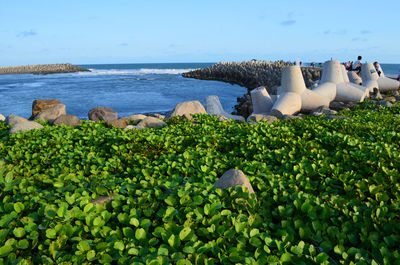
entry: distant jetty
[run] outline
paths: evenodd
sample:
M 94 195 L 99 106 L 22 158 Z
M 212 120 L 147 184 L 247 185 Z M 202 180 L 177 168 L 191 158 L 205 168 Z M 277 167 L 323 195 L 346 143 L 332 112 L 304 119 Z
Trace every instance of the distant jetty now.
M 18 66 L 4 67 L 0 67 L 0 75 L 13 74 L 43 74 L 62 73 L 85 72 L 89 72 L 91 71 L 82 67 L 67 63 L 65 64 L 46 64 L 34 65 Z

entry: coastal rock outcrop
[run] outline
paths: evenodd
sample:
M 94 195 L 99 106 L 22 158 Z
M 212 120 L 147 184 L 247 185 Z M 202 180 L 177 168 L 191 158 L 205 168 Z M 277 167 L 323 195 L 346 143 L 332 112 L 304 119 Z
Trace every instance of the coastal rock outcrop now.
M 42 111 L 34 117 L 34 121 L 35 120 L 49 121 L 51 123 L 59 117 L 66 114 L 66 106 L 63 104 L 57 104 L 53 106 Z
M 43 127 L 42 125 L 36 122 L 32 121 L 22 121 L 24 122 L 19 122 L 14 125 L 9 131 L 10 134 L 15 134 L 15 133 L 28 131 L 36 129 L 42 129 Z
M 53 125 L 66 125 L 74 127 L 75 126 L 79 125 L 81 122 L 81 120 L 77 117 L 73 115 L 61 115 L 53 121 Z
M 188 102 L 183 102 L 176 105 L 173 111 L 169 117 L 180 116 L 184 116 L 182 115 L 186 114 L 207 113 L 203 105 L 198 101 L 186 101 Z
M 57 99 L 37 99 L 33 101 L 32 106 L 32 114 L 31 119 L 32 119 L 41 112 L 54 106 L 58 104 L 63 104 Z
M 89 120 L 96 121 L 105 121 L 114 120 L 118 119 L 118 113 L 110 108 L 106 107 L 95 107 L 89 111 L 88 116 Z
M 22 117 L 17 116 L 17 115 L 12 114 L 8 116 L 7 116 L 5 120 L 5 123 L 8 125 L 14 125 L 20 122 L 24 122 L 28 121 L 28 120 Z

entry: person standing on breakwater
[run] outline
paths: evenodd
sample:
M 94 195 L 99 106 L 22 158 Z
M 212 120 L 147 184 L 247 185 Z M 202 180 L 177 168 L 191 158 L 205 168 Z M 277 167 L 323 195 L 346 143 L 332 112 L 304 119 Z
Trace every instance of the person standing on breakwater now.
M 361 64 L 362 66 L 361 59 L 362 61 L 362 56 L 358 56 L 356 63 L 355 61 L 352 68 L 353 71 L 357 71 L 358 76 L 359 75 L 361 70 Z

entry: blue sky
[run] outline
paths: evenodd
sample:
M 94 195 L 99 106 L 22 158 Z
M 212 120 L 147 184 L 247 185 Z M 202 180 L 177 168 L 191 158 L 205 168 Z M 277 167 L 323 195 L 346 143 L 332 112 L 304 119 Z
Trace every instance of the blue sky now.
M 239 61 L 252 59 L 269 60 L 283 59 L 293 61 L 298 59 L 306 62 L 327 60 L 331 58 L 343 61 L 356 59 L 357 55 L 362 55 L 365 61 L 379 61 L 385 63 L 400 63 L 400 0 L 386 1 L 346 1 L 342 0 L 330 1 L 296 1 L 282 0 L 246 1 L 226 0 L 178 1 L 173 0 L 165 1 L 122 1 L 82 0 L 56 1 L 0 0 L 0 66 L 11 65 L 70 62 L 77 64 L 104 63 L 177 62 L 202 62 Z

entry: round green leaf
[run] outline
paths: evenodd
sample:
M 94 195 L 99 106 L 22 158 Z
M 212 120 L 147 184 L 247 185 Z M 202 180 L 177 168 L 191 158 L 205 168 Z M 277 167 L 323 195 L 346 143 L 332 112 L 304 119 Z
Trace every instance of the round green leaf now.
M 138 240 L 142 240 L 146 239 L 146 231 L 142 228 L 138 228 L 137 230 L 136 228 L 135 237 Z
M 20 228 L 16 228 L 13 230 L 13 234 L 18 238 L 20 238 L 24 236 L 25 234 L 26 233 L 24 228 L 18 227 Z

